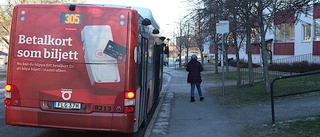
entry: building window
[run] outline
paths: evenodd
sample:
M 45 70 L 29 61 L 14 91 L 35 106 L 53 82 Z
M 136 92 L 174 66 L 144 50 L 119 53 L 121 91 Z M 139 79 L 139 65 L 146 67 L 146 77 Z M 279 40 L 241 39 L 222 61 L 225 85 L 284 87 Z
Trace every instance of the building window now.
M 280 42 L 278 43 L 285 42 L 294 42 L 294 23 L 281 23 L 283 24 L 276 25 L 276 38 L 275 42 Z
M 311 39 L 311 24 L 302 24 L 302 27 L 303 31 L 302 29 L 303 35 L 302 33 L 303 37 L 303 41 L 310 41 Z
M 318 19 L 313 20 L 315 21 L 315 40 L 320 41 L 320 18 Z

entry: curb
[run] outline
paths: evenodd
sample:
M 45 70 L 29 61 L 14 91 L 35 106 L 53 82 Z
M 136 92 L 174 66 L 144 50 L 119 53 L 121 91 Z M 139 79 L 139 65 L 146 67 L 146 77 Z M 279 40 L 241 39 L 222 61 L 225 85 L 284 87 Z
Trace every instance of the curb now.
M 165 73 L 168 75 L 169 75 L 168 85 L 166 87 L 163 91 L 164 91 L 164 93 L 160 100 L 159 101 L 159 102 L 155 111 L 153 114 L 152 118 L 149 123 L 145 133 L 144 137 L 150 137 L 152 129 L 153 129 L 153 126 L 159 112 L 162 104 L 168 92 L 167 92 L 171 82 L 171 76 L 172 78 L 171 74 L 170 74 L 166 72 L 162 72 Z

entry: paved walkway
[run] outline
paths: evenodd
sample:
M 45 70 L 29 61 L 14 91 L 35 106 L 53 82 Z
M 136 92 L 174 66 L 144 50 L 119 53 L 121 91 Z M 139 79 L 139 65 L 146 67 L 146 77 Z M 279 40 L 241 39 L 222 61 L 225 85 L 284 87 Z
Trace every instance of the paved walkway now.
M 270 103 L 256 105 L 256 106 L 243 107 L 239 108 L 226 108 L 219 105 L 212 94 L 205 90 L 206 87 L 211 86 L 222 86 L 222 83 L 209 83 L 204 81 L 202 84 L 202 89 L 204 93 L 205 100 L 201 102 L 198 96 L 196 96 L 196 102 L 190 102 L 190 85 L 186 83 L 187 72 L 169 68 L 165 68 L 164 72 L 168 74 L 168 83 L 162 94 L 162 98 L 151 122 L 148 128 L 145 136 L 148 137 L 195 137 L 195 136 L 200 137 L 217 136 L 222 137 L 236 137 L 241 135 L 241 132 L 245 126 L 258 124 L 269 123 L 272 121 L 271 114 L 271 108 Z M 318 115 L 320 114 L 320 96 L 315 96 L 288 101 L 275 104 L 275 108 L 276 120 L 290 119 L 296 117 Z M 233 85 L 237 82 L 226 82 L 225 85 Z

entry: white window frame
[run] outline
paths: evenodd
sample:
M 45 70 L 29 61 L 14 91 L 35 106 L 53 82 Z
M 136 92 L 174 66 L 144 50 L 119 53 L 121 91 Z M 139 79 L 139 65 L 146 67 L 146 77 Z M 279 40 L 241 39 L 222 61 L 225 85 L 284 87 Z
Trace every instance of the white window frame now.
M 279 43 L 294 42 L 295 28 L 295 24 L 293 23 L 284 23 L 276 25 L 276 35 L 275 40 L 276 38 L 275 42 Z
M 316 41 L 320 41 L 320 18 L 316 18 L 318 19 L 314 19 L 314 40 Z
M 310 41 L 311 39 L 311 24 L 307 23 L 303 24 L 302 25 L 302 34 L 303 32 L 302 36 L 302 40 L 305 41 Z

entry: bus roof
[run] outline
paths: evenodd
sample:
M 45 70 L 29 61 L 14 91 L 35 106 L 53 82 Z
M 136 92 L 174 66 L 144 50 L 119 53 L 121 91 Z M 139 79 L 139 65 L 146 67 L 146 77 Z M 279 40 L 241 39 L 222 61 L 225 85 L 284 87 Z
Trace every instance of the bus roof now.
M 82 4 L 85 5 L 90 5 L 103 6 L 108 7 L 123 8 L 130 8 L 135 10 L 138 11 L 139 14 L 144 18 L 148 18 L 151 22 L 153 27 L 157 29 L 160 29 L 160 26 L 159 25 L 153 17 L 152 11 L 150 9 L 142 7 L 130 6 L 122 5 L 106 4 Z
M 139 14 L 144 18 L 148 18 L 151 22 L 153 27 L 157 29 L 160 29 L 160 26 L 159 25 L 153 17 L 152 11 L 150 9 L 142 7 L 129 6 L 121 5 L 104 4 L 103 4 L 101 5 L 108 7 L 124 8 L 130 8 L 138 11 Z
M 138 11 L 139 14 L 144 18 L 148 18 L 151 22 L 153 27 L 157 29 L 160 29 L 160 26 L 159 25 L 153 17 L 152 12 L 150 9 L 142 7 L 130 6 L 122 5 L 106 4 L 74 4 L 77 5 L 84 5 L 101 6 L 109 7 L 120 8 L 124 8 L 133 9 L 137 11 Z M 61 3 L 64 4 L 73 4 L 71 3 Z M 21 5 L 27 5 L 25 4 L 18 4 Z M 32 4 L 35 5 L 41 5 L 39 4 Z
M 137 10 L 139 14 L 141 14 L 142 17 L 147 18 L 151 20 L 152 24 L 155 28 L 160 29 L 160 28 L 158 24 L 153 17 L 151 10 L 147 8 L 137 7 L 133 7 L 133 9 Z

